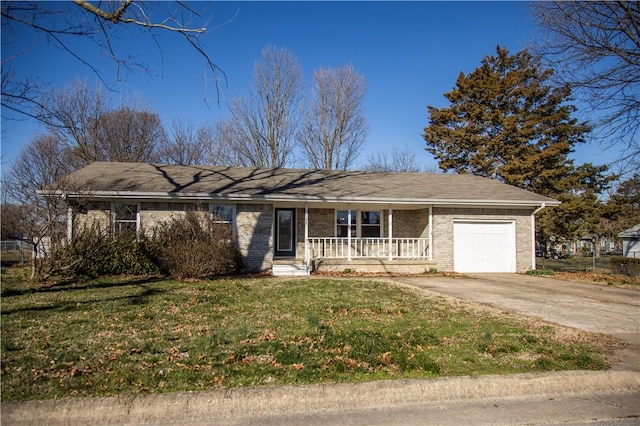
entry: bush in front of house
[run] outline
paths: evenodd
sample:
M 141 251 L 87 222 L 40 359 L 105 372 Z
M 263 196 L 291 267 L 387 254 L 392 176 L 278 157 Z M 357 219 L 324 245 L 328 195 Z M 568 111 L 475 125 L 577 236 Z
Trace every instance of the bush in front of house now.
M 157 264 L 163 272 L 175 278 L 180 279 L 190 278 L 201 279 L 214 276 L 230 274 L 241 270 L 241 257 L 232 241 L 232 231 L 229 223 L 221 223 L 214 217 L 196 212 L 187 212 L 185 216 L 174 218 L 167 222 L 162 223 L 155 227 L 150 238 L 150 251 Z
M 619 274 L 626 275 L 631 277 L 635 277 L 640 276 L 640 258 L 633 258 L 617 256 L 611 258 L 610 261 L 612 272 Z
M 97 224 L 75 230 L 72 242 L 61 247 L 53 253 L 45 279 L 51 276 L 66 279 L 77 277 L 95 277 L 109 275 L 151 275 L 164 274 L 179 279 L 200 279 L 237 272 L 241 267 L 241 257 L 232 241 L 232 232 L 229 223 L 222 223 L 207 215 L 189 211 L 187 214 L 157 225 L 149 235 L 115 234 L 103 229 Z
M 81 276 L 94 277 L 105 275 L 119 275 L 123 274 L 136 275 L 151 275 L 158 274 L 161 270 L 150 255 L 147 247 L 149 243 L 146 238 L 137 239 L 134 234 L 124 234 L 114 235 L 102 229 L 96 223 L 94 225 L 75 230 L 72 242 L 55 250 L 51 258 L 49 275 L 73 277 Z

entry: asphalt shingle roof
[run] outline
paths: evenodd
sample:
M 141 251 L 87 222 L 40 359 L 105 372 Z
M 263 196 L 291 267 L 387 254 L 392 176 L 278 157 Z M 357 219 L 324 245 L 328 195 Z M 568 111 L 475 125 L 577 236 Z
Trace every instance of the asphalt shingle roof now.
M 559 204 L 555 200 L 509 185 L 491 179 L 470 175 L 410 173 L 390 173 L 269 168 L 253 168 L 210 166 L 184 166 L 138 163 L 96 162 L 68 176 L 61 186 L 69 193 L 90 193 L 101 195 L 117 193 L 151 197 L 156 196 L 204 197 L 236 199 L 275 200 L 282 199 L 342 202 L 358 201 L 365 202 L 451 202 L 457 204 L 462 202 L 477 203 L 481 202 L 496 203 L 538 205 L 542 203 Z
M 636 225 L 623 231 L 618 234 L 618 237 L 625 238 L 640 238 L 640 224 Z

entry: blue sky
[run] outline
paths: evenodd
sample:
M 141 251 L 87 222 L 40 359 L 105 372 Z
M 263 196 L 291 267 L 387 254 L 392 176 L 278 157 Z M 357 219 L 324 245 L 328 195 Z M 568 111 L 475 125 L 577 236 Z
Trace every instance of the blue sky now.
M 123 56 L 129 55 L 149 66 L 152 76 L 136 71 L 120 73 L 124 80 L 117 83 L 115 65 L 87 40 L 77 40 L 77 47 L 111 87 L 114 107 L 123 99 L 138 98 L 159 115 L 168 129 L 173 119 L 181 119 L 196 124 L 213 123 L 229 114 L 224 101 L 247 92 L 251 84 L 254 63 L 266 45 L 288 48 L 300 62 L 308 88 L 314 69 L 350 64 L 365 77 L 368 89 L 365 100 L 365 111 L 371 132 L 356 165 L 365 165 L 368 155 L 405 146 L 416 154 L 418 164 L 433 170 L 438 165 L 425 150 L 421 133 L 428 123 L 427 104 L 439 107 L 448 106 L 443 94 L 451 90 L 460 71 L 467 73 L 478 67 L 483 56 L 494 53 L 498 44 L 506 46 L 513 53 L 532 44 L 537 30 L 530 19 L 528 5 L 524 2 L 213 2 L 194 4 L 199 9 L 207 8 L 210 32 L 201 39 L 202 45 L 227 77 L 227 84 L 221 86 L 220 103 L 216 102 L 216 90 L 206 73 L 204 60 L 179 37 L 166 34 L 158 36 L 161 52 L 142 31 L 119 27 L 113 38 L 115 50 Z M 62 88 L 77 78 L 98 81 L 94 72 L 73 58 L 41 41 L 37 45 L 31 33 L 9 33 L 3 29 L 2 38 L 3 65 L 6 58 L 29 47 L 28 52 L 12 62 L 18 77 L 30 75 L 47 83 L 48 87 Z M 36 122 L 5 120 L 3 110 L 2 131 L 2 164 L 3 170 L 24 144 L 43 131 Z M 573 156 L 577 163 L 591 162 L 600 164 L 613 160 L 618 152 L 605 151 L 595 143 L 578 146 Z M 166 10 L 175 7 L 169 3 L 163 3 Z

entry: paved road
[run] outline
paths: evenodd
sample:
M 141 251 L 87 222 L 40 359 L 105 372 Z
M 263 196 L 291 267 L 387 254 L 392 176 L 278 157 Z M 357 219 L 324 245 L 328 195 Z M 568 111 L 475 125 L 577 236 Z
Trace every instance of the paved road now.
M 173 394 L 15 403 L 2 403 L 2 424 L 103 424 L 288 425 L 328 425 L 343 424 L 360 425 L 405 424 L 438 425 L 468 424 L 481 425 L 510 424 L 545 425 L 640 425 L 640 292 L 522 275 L 496 275 L 492 274 L 458 278 L 443 277 L 397 278 L 397 282 L 434 292 L 485 304 L 501 309 L 588 331 L 608 334 L 626 341 L 630 346 L 619 354 L 621 361 L 610 371 L 581 371 L 501 376 L 466 377 L 408 381 L 391 381 L 335 385 L 268 387 Z

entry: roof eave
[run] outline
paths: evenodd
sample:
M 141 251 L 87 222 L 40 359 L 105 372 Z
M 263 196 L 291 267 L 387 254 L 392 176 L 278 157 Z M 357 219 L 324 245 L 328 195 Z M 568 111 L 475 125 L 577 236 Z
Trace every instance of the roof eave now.
M 449 206 L 469 205 L 481 207 L 486 206 L 535 207 L 543 205 L 547 207 L 560 206 L 560 202 L 552 199 L 538 200 L 497 200 L 475 199 L 450 199 L 428 198 L 395 198 L 341 197 L 307 196 L 299 195 L 275 194 L 256 195 L 242 194 L 183 193 L 167 192 L 117 191 L 81 191 L 67 192 L 60 190 L 53 191 L 38 191 L 44 195 L 50 195 L 65 196 L 71 198 L 82 198 L 86 197 L 95 198 L 142 200 L 172 200 L 254 202 L 295 202 L 318 203 L 350 203 L 373 204 L 404 204 Z

